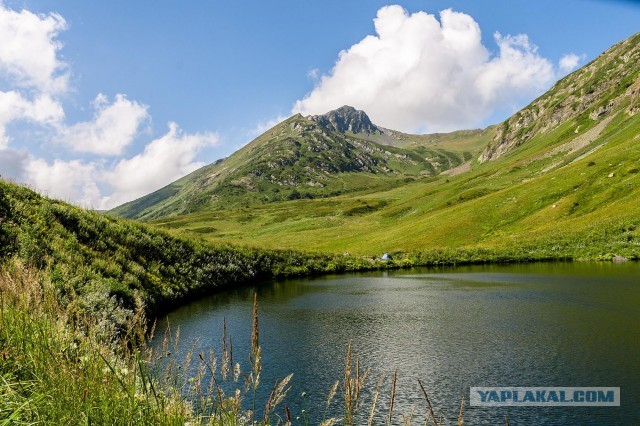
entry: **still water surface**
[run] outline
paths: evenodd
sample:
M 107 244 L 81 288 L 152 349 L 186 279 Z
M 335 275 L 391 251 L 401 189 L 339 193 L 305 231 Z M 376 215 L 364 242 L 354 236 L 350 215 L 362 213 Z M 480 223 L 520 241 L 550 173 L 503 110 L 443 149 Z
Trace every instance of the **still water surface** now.
M 254 291 L 258 292 L 260 320 L 260 341 L 263 353 L 262 393 L 258 393 L 258 406 L 263 408 L 274 381 L 294 372 L 292 390 L 285 401 L 295 417 L 308 415 L 312 425 L 322 419 L 326 398 L 333 383 L 343 375 L 344 360 L 349 340 L 363 367 L 370 368 L 369 385 L 363 396 L 362 423 L 366 423 L 375 382 L 384 374 L 376 423 L 381 425 L 388 407 L 393 369 L 398 371 L 394 424 L 400 424 L 403 416 L 413 413 L 414 423 L 422 425 L 427 411 L 416 380 L 420 377 L 437 411 L 446 418 L 445 424 L 456 424 L 461 397 L 468 401 L 471 386 L 612 386 L 621 388 L 621 407 L 465 407 L 465 424 L 503 424 L 507 415 L 512 425 L 607 425 L 640 424 L 640 264 L 552 263 L 502 266 L 475 266 L 371 273 L 282 281 L 215 295 L 181 307 L 167 316 L 172 328 L 180 327 L 180 357 L 199 339 L 199 351 L 207 353 L 211 347 L 220 355 L 223 317 L 234 342 L 234 359 L 248 369 Z M 339 417 L 341 410 L 335 403 L 330 413 Z

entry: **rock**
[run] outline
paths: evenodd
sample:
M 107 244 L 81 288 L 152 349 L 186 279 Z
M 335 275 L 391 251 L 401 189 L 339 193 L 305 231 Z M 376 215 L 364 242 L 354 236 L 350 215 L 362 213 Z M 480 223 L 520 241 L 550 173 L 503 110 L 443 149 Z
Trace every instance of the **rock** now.
M 628 260 L 628 258 L 619 255 L 615 255 L 612 260 L 614 262 L 618 263 L 627 262 Z
M 365 112 L 346 105 L 338 109 L 331 111 L 323 115 L 311 116 L 309 118 L 329 130 L 336 131 L 343 133 L 348 131 L 354 133 L 364 133 L 373 134 L 382 132 L 378 127 L 373 124 Z
M 613 178 L 615 175 L 615 173 L 610 173 L 608 176 L 608 178 Z

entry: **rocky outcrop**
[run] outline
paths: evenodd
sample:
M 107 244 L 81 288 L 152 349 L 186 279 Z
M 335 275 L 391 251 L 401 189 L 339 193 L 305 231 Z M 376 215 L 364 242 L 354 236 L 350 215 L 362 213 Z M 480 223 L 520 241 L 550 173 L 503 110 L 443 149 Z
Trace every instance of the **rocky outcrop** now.
M 640 85 L 638 81 L 640 70 L 640 33 L 614 46 L 589 64 L 559 81 L 551 90 L 498 126 L 496 136 L 479 157 L 480 162 L 496 159 L 524 144 L 538 134 L 543 133 L 573 118 L 586 114 L 592 121 L 599 121 L 610 115 L 622 105 L 632 104 L 627 110 L 630 114 L 639 111 L 638 99 L 640 92 Z
M 346 105 L 342 107 L 322 115 L 310 116 L 308 118 L 314 121 L 328 130 L 342 133 L 349 132 L 356 134 L 364 133 L 367 134 L 381 134 L 383 131 L 373 124 L 365 112 Z

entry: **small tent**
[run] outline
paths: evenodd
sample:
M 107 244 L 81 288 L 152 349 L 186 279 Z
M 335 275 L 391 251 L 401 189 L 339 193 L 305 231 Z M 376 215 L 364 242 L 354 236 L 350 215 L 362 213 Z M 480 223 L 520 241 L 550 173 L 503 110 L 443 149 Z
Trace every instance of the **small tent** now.
M 392 256 L 388 253 L 384 253 L 381 258 L 380 260 L 386 261 L 391 260 L 393 260 Z

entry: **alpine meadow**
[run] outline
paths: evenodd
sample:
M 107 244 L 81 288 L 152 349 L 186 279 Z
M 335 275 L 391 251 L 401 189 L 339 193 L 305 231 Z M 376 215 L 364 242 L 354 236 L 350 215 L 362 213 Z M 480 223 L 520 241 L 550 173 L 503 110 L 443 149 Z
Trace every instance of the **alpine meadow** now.
M 503 260 L 589 259 L 638 258 L 638 172 L 640 165 L 638 112 L 640 108 L 640 36 L 636 35 L 608 50 L 591 63 L 561 80 L 548 92 L 499 125 L 479 130 L 420 136 L 406 134 L 374 126 L 365 114 L 347 106 L 319 117 L 294 116 L 271 129 L 234 155 L 201 169 L 164 188 L 113 210 L 114 215 L 146 220 L 163 229 L 185 231 L 209 241 L 263 247 L 338 252 L 375 256 L 385 252 L 412 252 L 458 248 L 504 252 Z

